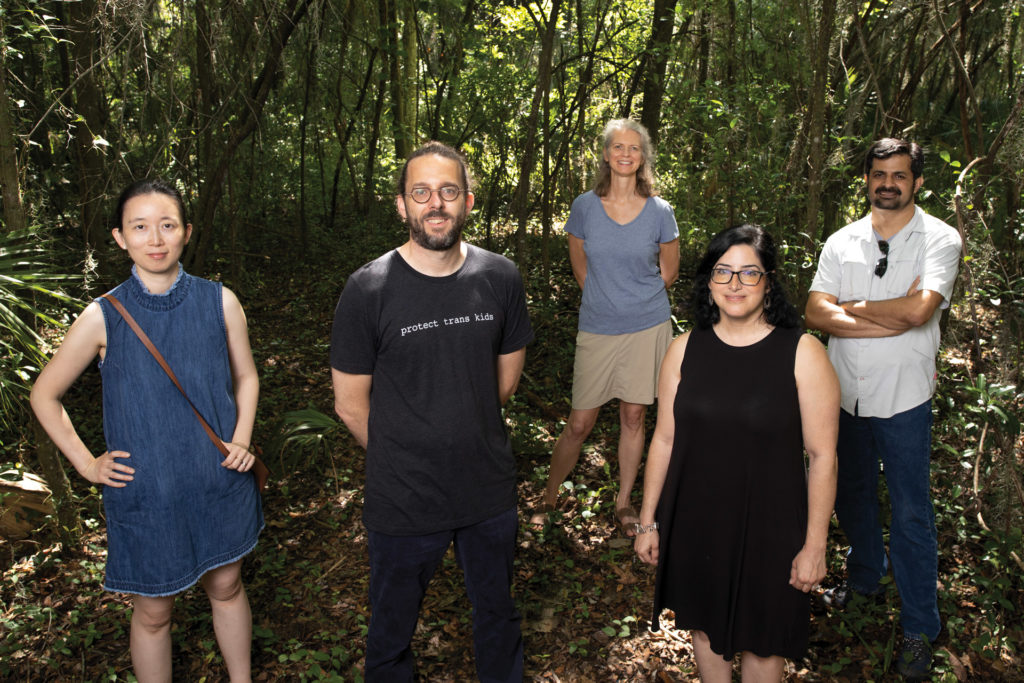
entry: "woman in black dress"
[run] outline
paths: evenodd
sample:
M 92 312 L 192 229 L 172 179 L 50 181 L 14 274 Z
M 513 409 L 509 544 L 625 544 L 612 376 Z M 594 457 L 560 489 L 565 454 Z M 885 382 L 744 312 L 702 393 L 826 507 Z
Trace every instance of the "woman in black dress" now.
M 731 681 L 733 655 L 740 652 L 743 680 L 781 680 L 785 657 L 801 658 L 808 642 L 809 591 L 824 575 L 827 532 L 835 495 L 839 383 L 822 344 L 800 330 L 798 313 L 788 300 L 775 272 L 777 256 L 772 238 L 761 227 L 746 225 L 722 231 L 711 241 L 696 274 L 693 290 L 696 328 L 674 340 L 661 367 L 657 425 L 648 456 L 636 548 L 641 560 L 658 566 L 653 623 L 655 631 L 662 608 L 674 610 L 677 628 L 690 629 L 698 668 L 703 681 Z

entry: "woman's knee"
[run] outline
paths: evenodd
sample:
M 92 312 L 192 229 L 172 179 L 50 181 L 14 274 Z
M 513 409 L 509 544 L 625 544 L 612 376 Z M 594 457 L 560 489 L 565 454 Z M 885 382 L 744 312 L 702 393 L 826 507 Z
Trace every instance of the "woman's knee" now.
M 169 628 L 173 609 L 173 597 L 157 598 L 138 596 L 133 600 L 133 622 L 150 632 L 154 633 Z
M 209 571 L 203 576 L 202 584 L 208 596 L 211 601 L 228 602 L 238 597 L 243 591 L 239 561 L 235 563 Z
M 593 410 L 573 410 L 567 420 L 563 434 L 568 438 L 572 440 L 581 442 L 587 438 L 595 425 L 598 411 L 598 409 Z
M 620 407 L 620 424 L 623 431 L 637 432 L 643 430 L 644 424 L 644 419 L 647 406 L 640 404 L 623 403 Z

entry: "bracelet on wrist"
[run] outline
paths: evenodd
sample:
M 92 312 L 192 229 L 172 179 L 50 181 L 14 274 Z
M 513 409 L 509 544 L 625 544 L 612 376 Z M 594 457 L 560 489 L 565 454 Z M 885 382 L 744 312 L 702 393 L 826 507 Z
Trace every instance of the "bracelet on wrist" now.
M 637 535 L 647 533 L 651 531 L 655 531 L 659 529 L 659 525 L 658 522 L 653 522 L 653 523 L 646 525 L 639 523 L 634 523 L 634 531 Z

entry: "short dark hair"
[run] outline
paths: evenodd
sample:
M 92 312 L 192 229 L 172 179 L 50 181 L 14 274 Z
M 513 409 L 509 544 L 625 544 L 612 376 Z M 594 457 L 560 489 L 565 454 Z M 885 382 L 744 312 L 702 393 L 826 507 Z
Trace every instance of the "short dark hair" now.
M 188 223 L 183 199 L 179 190 L 170 183 L 160 178 L 148 178 L 133 182 L 123 190 L 118 199 L 112 219 L 112 229 L 121 229 L 125 204 L 131 199 L 138 196 L 156 193 L 166 195 L 174 199 L 178 207 L 182 227 Z
M 712 238 L 698 266 L 693 282 L 690 302 L 697 328 L 708 329 L 720 321 L 720 311 L 711 299 L 709 283 L 712 271 L 724 253 L 733 246 L 743 244 L 751 246 L 757 253 L 766 274 L 767 283 L 766 302 L 763 314 L 766 323 L 777 327 L 794 328 L 800 326 L 800 317 L 794 305 L 790 302 L 776 270 L 778 261 L 776 245 L 770 234 L 761 227 L 753 224 L 745 224 L 724 229 Z
M 406 191 L 405 187 L 409 162 L 418 157 L 428 155 L 437 155 L 457 162 L 461 173 L 464 190 L 472 191 L 472 177 L 469 171 L 464 155 L 457 150 L 443 143 L 436 141 L 429 141 L 414 151 L 404 163 L 396 184 L 396 195 L 403 195 Z
M 883 138 L 873 143 L 865 155 L 863 167 L 864 175 L 869 175 L 875 159 L 886 159 L 895 155 L 908 155 L 911 160 L 911 169 L 912 175 L 915 180 L 923 175 L 924 161 L 924 153 L 922 148 L 915 142 L 894 138 Z

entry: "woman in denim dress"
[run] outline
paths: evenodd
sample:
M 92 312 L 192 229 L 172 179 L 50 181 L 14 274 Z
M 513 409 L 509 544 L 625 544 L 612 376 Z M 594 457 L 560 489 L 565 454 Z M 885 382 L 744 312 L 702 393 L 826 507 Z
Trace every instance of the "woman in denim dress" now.
M 112 235 L 133 261 L 131 277 L 110 292 L 125 306 L 163 355 L 195 405 L 229 450 L 225 458 L 203 430 L 184 397 L 110 302 L 99 298 L 88 306 L 69 329 L 62 344 L 33 387 L 30 403 L 45 430 L 79 473 L 93 484 L 102 484 L 108 536 L 108 554 L 104 589 L 133 594 L 130 647 L 133 666 L 139 681 L 171 681 L 170 619 L 175 595 L 200 581 L 210 600 L 214 629 L 231 681 L 250 681 L 251 612 L 240 574 L 241 560 L 255 545 L 263 525 L 260 496 L 251 469 L 255 459 L 248 449 L 256 412 L 259 382 L 249 343 L 245 315 L 235 295 L 220 284 L 186 274 L 178 262 L 192 232 L 179 191 L 161 180 L 141 180 L 127 187 L 118 202 Z M 81 440 L 61 402 L 64 393 L 98 354 L 103 385 L 103 423 L 107 450 L 97 457 Z

